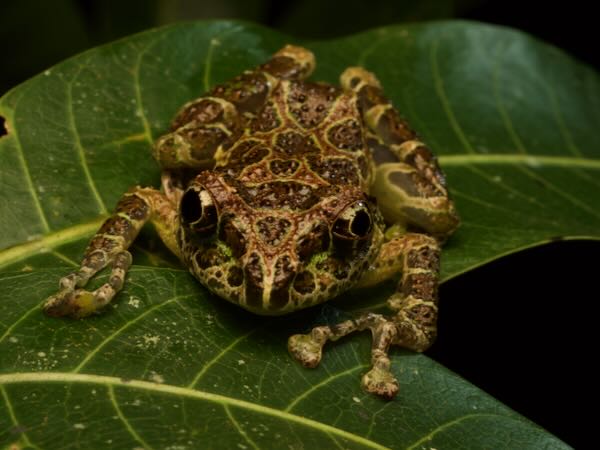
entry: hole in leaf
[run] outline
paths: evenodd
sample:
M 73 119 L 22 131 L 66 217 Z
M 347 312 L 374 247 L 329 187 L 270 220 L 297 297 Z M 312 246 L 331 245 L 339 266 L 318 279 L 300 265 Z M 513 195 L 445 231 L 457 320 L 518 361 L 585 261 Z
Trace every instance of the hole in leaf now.
M 0 116 L 0 138 L 8 134 L 8 132 L 7 128 L 5 124 L 5 118 L 2 116 Z

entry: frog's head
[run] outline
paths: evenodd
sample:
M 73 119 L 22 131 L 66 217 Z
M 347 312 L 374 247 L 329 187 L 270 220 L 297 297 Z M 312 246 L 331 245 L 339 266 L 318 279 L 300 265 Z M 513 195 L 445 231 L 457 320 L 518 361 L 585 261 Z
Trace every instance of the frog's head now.
M 377 255 L 383 238 L 383 220 L 373 201 L 357 187 L 347 185 L 340 187 L 316 187 L 296 181 L 275 181 L 264 183 L 242 185 L 218 173 L 207 171 L 200 174 L 188 187 L 182 197 L 179 208 L 180 223 L 179 244 L 186 262 L 192 273 L 213 292 L 226 299 L 258 314 L 278 315 L 326 301 L 355 284 Z

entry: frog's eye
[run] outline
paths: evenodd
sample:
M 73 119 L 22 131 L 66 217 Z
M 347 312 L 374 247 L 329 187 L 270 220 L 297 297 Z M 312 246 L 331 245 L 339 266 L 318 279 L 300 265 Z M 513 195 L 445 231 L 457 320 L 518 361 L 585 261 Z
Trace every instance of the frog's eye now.
M 205 189 L 190 188 L 184 194 L 181 200 L 180 207 L 180 216 L 183 224 L 191 227 L 194 231 L 201 232 L 208 232 L 213 230 L 217 223 L 217 211 L 211 194 Z
M 362 201 L 358 201 L 346 207 L 337 218 L 334 223 L 332 228 L 333 234 L 337 237 L 345 239 L 361 239 L 367 237 L 371 231 L 372 227 L 372 218 L 366 203 Z

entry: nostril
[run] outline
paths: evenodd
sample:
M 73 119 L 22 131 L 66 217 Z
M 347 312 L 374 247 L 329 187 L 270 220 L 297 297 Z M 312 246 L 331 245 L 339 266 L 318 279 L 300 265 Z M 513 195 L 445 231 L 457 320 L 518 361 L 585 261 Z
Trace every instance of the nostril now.
M 5 119 L 3 116 L 0 116 L 0 137 L 4 136 L 8 134 L 8 131 L 5 125 L 6 120 Z

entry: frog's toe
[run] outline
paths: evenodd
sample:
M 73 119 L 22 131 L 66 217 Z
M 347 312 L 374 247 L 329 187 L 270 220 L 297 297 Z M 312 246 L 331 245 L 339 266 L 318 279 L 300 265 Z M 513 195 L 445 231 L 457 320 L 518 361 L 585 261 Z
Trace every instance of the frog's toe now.
M 387 369 L 375 366 L 370 371 L 363 375 L 362 382 L 363 388 L 368 392 L 391 400 L 398 392 L 399 386 L 398 382 L 392 373 Z
M 310 368 L 316 367 L 320 362 L 322 355 L 322 344 L 314 340 L 311 334 L 298 334 L 290 337 L 288 341 L 288 349 L 292 356 L 304 366 Z
M 98 310 L 97 302 L 94 293 L 81 289 L 74 290 L 70 289 L 64 289 L 55 295 L 48 298 L 43 307 L 44 313 L 49 316 L 54 317 L 61 317 L 82 318 L 90 315 Z

